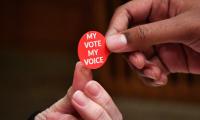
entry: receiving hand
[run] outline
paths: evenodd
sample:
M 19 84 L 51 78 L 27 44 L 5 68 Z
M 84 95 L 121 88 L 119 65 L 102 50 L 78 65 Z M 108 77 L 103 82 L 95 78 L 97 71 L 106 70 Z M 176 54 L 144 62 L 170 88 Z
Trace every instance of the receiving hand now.
M 122 116 L 112 99 L 109 95 L 100 84 L 95 81 L 92 80 L 92 75 L 91 70 L 88 69 L 84 67 L 84 65 L 80 62 L 78 62 L 75 69 L 73 83 L 72 87 L 70 88 L 65 96 L 57 102 L 55 103 L 44 111 L 39 114 L 35 117 L 35 120 L 87 120 L 122 120 Z

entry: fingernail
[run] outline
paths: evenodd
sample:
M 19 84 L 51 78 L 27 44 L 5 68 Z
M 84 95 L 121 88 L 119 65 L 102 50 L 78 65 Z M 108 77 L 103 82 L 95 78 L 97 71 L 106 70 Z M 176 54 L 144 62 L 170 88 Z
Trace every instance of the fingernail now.
M 147 69 L 149 70 L 144 70 L 144 74 L 145 76 L 155 80 L 156 78 L 155 74 L 151 71 L 153 70 L 151 70 Z
M 106 43 L 109 50 L 115 52 L 117 50 L 124 48 L 127 44 L 127 40 L 124 34 L 116 34 L 118 35 L 114 35 L 107 37 Z
M 90 95 L 95 97 L 99 95 L 101 89 L 99 85 L 98 87 L 98 84 L 94 81 L 89 82 L 86 86 L 86 90 Z
M 143 67 L 141 63 L 141 61 L 139 57 L 135 55 L 131 55 L 129 58 L 130 62 L 138 69 L 142 69 Z
M 84 93 L 80 91 L 76 91 L 73 96 L 72 99 L 73 101 L 77 103 L 77 104 L 81 106 L 85 106 L 87 104 L 88 100 L 88 98 L 83 94 Z
M 130 61 L 134 63 L 134 65 L 138 63 L 138 59 L 135 55 L 131 55 L 129 58 Z
M 166 75 L 162 74 L 159 81 L 156 81 L 156 84 L 161 85 L 166 85 L 167 83 L 167 79 L 168 79 Z
M 77 66 L 82 74 L 86 75 L 90 74 L 90 72 L 91 70 L 85 67 L 83 63 L 82 62 L 79 62 L 78 61 Z

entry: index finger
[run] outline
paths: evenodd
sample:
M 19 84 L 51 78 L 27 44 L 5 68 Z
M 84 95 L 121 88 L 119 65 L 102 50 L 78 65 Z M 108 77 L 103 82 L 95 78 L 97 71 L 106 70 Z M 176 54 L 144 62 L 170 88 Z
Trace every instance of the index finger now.
M 86 68 L 82 62 L 77 62 L 74 73 L 73 84 L 72 83 L 73 90 L 82 90 L 83 88 L 89 80 L 92 80 L 92 71 L 90 69 Z
M 146 20 L 150 13 L 151 12 L 152 0 L 133 0 L 123 5 L 116 9 L 116 10 L 111 20 L 108 30 L 106 34 L 106 38 L 107 37 L 111 35 L 119 33 L 127 29 L 130 22 L 133 22 L 133 24 L 140 22 L 142 22 Z
M 84 64 L 80 62 L 77 62 L 77 63 L 75 67 L 73 82 L 72 87 L 70 88 L 65 96 L 54 104 L 44 112 L 49 113 L 48 111 L 50 111 L 62 113 L 70 113 L 74 112 L 74 110 L 71 104 L 71 100 L 70 100 L 73 93 L 77 90 L 81 90 L 89 80 L 92 80 L 92 74 L 91 70 L 88 69 L 84 67 Z

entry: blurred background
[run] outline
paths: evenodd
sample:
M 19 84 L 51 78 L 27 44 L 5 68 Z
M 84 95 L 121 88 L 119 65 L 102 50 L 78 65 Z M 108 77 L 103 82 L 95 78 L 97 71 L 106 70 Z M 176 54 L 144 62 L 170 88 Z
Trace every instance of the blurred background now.
M 64 96 L 72 81 L 74 67 L 77 60 L 77 44 L 82 35 L 86 32 L 92 30 L 96 30 L 105 33 L 115 8 L 128 1 L 126 0 L 1 0 L 1 22 L 2 26 L 0 39 L 0 51 L 1 55 L 0 60 L 1 79 L 0 88 L 0 101 L 1 105 L 0 114 L 2 120 L 25 120 L 35 111 L 44 109 L 59 99 Z M 104 67 L 94 71 L 95 80 L 99 81 L 112 96 L 123 114 L 125 120 L 175 120 L 200 120 L 200 85 L 199 76 L 187 74 L 175 74 L 170 76 L 170 80 L 167 86 L 159 88 L 153 88 L 145 86 L 134 71 L 131 71 L 127 64 L 120 55 L 112 54 Z

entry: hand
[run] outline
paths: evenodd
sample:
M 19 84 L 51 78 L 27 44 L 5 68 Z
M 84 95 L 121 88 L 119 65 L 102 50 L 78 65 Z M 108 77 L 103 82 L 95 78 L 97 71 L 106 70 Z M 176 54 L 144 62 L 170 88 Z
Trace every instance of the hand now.
M 83 120 L 81 119 L 88 120 L 122 120 L 122 116 L 120 112 L 109 95 L 100 84 L 95 81 L 92 80 L 92 75 L 91 70 L 88 69 L 84 67 L 84 65 L 80 62 L 78 62 L 75 69 L 73 83 L 72 87 L 68 90 L 68 93 L 64 97 L 47 109 L 39 114 L 35 117 L 35 120 Z
M 150 78 L 145 81 L 148 85 L 156 86 L 165 85 L 167 82 L 167 75 L 171 73 L 175 73 L 179 72 L 186 73 L 200 74 L 200 18 L 200 0 L 191 0 L 193 1 L 185 0 L 133 0 L 119 7 L 115 12 L 106 35 L 107 37 L 107 45 L 109 50 L 116 53 L 127 53 L 128 59 L 129 64 L 137 69 L 143 76 L 143 77 Z M 128 28 L 129 25 L 132 28 Z

